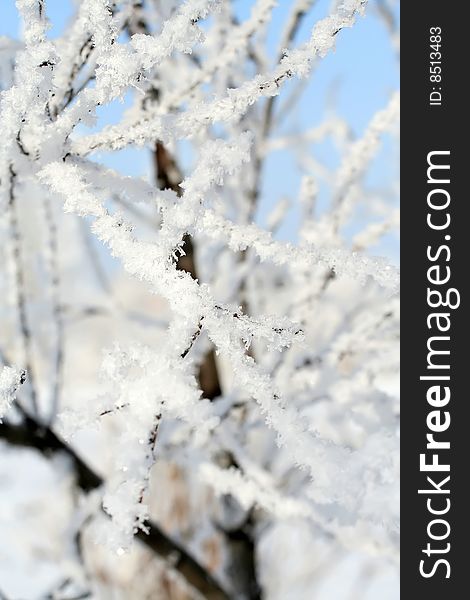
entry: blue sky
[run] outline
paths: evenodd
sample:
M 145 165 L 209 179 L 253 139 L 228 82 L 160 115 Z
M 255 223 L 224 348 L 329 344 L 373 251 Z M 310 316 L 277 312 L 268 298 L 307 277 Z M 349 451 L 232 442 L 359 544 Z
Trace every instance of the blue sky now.
M 336 51 L 330 54 L 321 61 L 306 89 L 293 117 L 286 122 L 286 127 L 299 131 L 320 124 L 327 113 L 327 100 L 331 98 L 334 89 L 335 111 L 348 122 L 355 133 L 359 136 L 375 112 L 386 105 L 391 93 L 399 84 L 399 73 L 397 61 L 384 23 L 378 18 L 374 9 L 375 0 L 370 0 L 365 17 L 359 19 L 352 29 L 344 30 L 338 35 Z M 295 158 L 286 152 L 275 152 L 266 164 L 265 183 L 258 219 L 262 224 L 273 206 L 281 197 L 296 198 L 300 180 Z M 386 142 L 379 156 L 372 166 L 368 179 L 369 186 L 380 186 L 397 178 L 397 156 L 392 153 L 391 144 Z M 149 159 L 142 151 L 127 149 L 113 156 L 103 157 L 104 162 L 131 175 L 145 175 L 151 167 Z M 53 38 L 61 33 L 74 11 L 74 3 L 70 0 L 47 0 L 47 9 L 52 25 L 50 34 Z M 0 35 L 19 36 L 19 23 L 14 0 L 1 0 L 0 17 Z M 275 10 L 268 37 L 268 45 L 274 50 L 292 2 L 287 0 L 281 0 Z M 314 22 L 327 14 L 330 4 L 329 0 L 319 0 L 299 31 L 298 42 L 306 39 Z M 295 239 L 299 218 L 299 212 L 294 202 L 285 222 L 278 235 L 284 239 Z M 338 158 L 336 153 L 327 143 L 311 150 L 330 166 L 336 166 Z M 397 240 L 391 237 L 373 251 L 378 254 L 386 254 L 395 260 L 397 256 Z M 116 102 L 114 106 L 104 108 L 98 126 L 116 120 L 123 107 Z M 249 14 L 252 0 L 234 0 L 241 19 Z
M 353 28 L 341 31 L 336 42 L 336 50 L 321 60 L 308 85 L 293 118 L 286 126 L 301 131 L 320 124 L 331 109 L 329 104 L 333 92 L 335 113 L 346 120 L 356 135 L 361 135 L 375 112 L 386 106 L 392 91 L 399 88 L 399 68 L 395 52 L 391 45 L 388 31 L 374 9 L 375 0 L 370 0 L 365 16 L 359 19 Z M 300 182 L 294 157 L 286 152 L 279 152 L 272 155 L 267 165 L 264 191 L 260 217 L 261 222 L 277 198 L 284 196 L 296 196 Z M 368 185 L 378 188 L 398 179 L 398 161 L 389 140 L 384 140 L 384 146 L 371 168 L 367 178 Z M 302 41 L 307 38 L 314 23 L 328 13 L 331 3 L 326 0 L 320 0 L 304 23 L 297 40 Z M 275 12 L 269 39 L 275 42 L 285 22 L 292 2 L 281 2 Z M 280 233 L 281 238 L 294 239 L 300 216 L 295 202 Z M 392 235 L 372 251 L 377 254 L 384 254 L 398 262 L 398 240 Z M 311 151 L 332 168 L 338 164 L 338 155 L 329 144 L 324 144 Z M 240 2 L 247 14 L 250 2 Z M 320 201 L 327 196 L 327 189 L 320 192 Z

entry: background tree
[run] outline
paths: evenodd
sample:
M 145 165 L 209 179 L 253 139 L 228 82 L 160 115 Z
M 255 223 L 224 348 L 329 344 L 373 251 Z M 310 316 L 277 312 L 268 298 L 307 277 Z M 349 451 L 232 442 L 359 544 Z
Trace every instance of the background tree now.
M 365 10 L 365 0 L 333 1 L 326 16 L 315 16 L 313 27 L 303 43 L 297 39 L 304 22 L 317 7 L 313 0 L 293 1 L 273 55 L 268 33 L 276 1 L 250 1 L 250 14 L 242 19 L 235 3 L 212 0 L 164 1 L 82 0 L 62 36 L 50 37 L 47 4 L 42 0 L 16 0 L 23 23 L 23 42 L 2 39 L 0 149 L 2 268 L 0 413 L 3 531 L 8 543 L 1 551 L 8 576 L 2 593 L 14 598 L 195 598 L 365 598 L 395 581 L 398 519 L 398 398 L 398 275 L 395 266 L 368 251 L 398 226 L 395 185 L 372 188 L 366 178 L 383 141 L 394 142 L 399 102 L 394 92 L 357 138 L 332 105 L 321 124 L 297 132 L 288 125 L 309 79 L 346 29 L 353 26 Z M 298 160 L 300 226 L 287 243 L 277 234 L 289 209 L 285 199 L 271 199 L 272 212 L 263 228 L 259 215 L 265 189 L 268 157 L 283 149 Z M 132 146 L 152 154 L 152 172 L 148 178 L 130 177 L 107 164 L 107 156 Z M 396 50 L 395 6 L 382 1 L 371 7 L 386 23 Z M 123 98 L 130 107 L 114 123 L 103 126 L 102 119 Z M 338 160 L 322 162 L 311 148 L 331 143 Z

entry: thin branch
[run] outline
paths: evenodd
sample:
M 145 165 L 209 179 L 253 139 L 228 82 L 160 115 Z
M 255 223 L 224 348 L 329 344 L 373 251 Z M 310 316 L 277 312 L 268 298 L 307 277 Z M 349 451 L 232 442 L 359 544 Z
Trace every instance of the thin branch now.
M 114 407 L 110 409 L 103 410 L 99 415 L 101 417 L 110 415 L 120 411 L 121 410 L 129 406 L 129 403 L 125 403 Z
M 281 43 L 281 49 L 276 61 L 280 63 L 284 56 L 285 52 L 291 45 L 307 13 L 305 6 L 305 2 L 300 2 L 294 10 L 283 36 Z M 278 94 L 269 97 L 266 102 L 265 109 L 262 118 L 260 144 L 262 145 L 269 136 L 271 130 L 273 119 L 275 105 L 279 98 Z M 256 153 L 254 166 L 255 180 L 253 185 L 249 193 L 249 199 L 252 205 L 250 216 L 252 216 L 260 191 L 260 186 L 263 163 L 263 159 L 259 151 Z M 314 4 L 315 0 L 311 0 L 310 7 Z M 278 85 L 282 82 L 275 80 L 276 84 Z
M 138 498 L 138 504 L 142 504 L 144 497 L 149 485 L 151 468 L 156 463 L 156 446 L 159 429 L 162 417 L 163 403 L 160 410 L 155 416 L 153 425 L 148 438 L 148 451 L 146 459 L 149 465 L 147 469 L 143 483 Z M 137 522 L 135 526 L 139 526 Z
M 203 316 L 197 328 L 197 329 L 193 335 L 188 346 L 183 352 L 181 355 L 181 358 L 184 359 L 187 355 L 193 346 L 195 342 L 200 335 L 202 331 L 202 322 Z
M 45 195 L 44 200 L 44 208 L 49 237 L 48 236 L 49 252 L 49 263 L 51 282 L 51 300 L 53 317 L 56 333 L 56 343 L 54 361 L 54 376 L 52 384 L 51 406 L 50 408 L 49 423 L 53 422 L 58 410 L 62 385 L 64 358 L 64 324 L 62 308 L 60 300 L 60 271 L 58 257 L 58 236 L 56 223 L 49 197 Z
M 15 285 L 16 303 L 21 337 L 24 362 L 24 368 L 28 373 L 28 377 L 32 410 L 36 415 L 38 411 L 37 395 L 34 374 L 32 366 L 32 338 L 27 315 L 25 291 L 24 259 L 22 253 L 22 243 L 17 212 L 17 205 L 15 193 L 16 174 L 11 164 L 9 170 L 10 177 L 9 196 L 9 208 L 8 212 L 10 221 L 10 226 L 13 250 L 13 261 L 15 272 Z

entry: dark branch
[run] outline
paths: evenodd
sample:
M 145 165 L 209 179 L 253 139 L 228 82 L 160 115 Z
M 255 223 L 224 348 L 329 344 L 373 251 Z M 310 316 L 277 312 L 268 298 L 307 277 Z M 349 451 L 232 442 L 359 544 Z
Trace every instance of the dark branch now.
M 0 423 L 0 438 L 14 446 L 34 448 L 46 457 L 62 452 L 71 460 L 76 477 L 77 484 L 85 493 L 102 486 L 103 480 L 80 457 L 76 452 L 49 427 L 41 425 L 33 417 L 26 416 L 21 424 Z M 153 522 L 149 520 L 144 523 L 144 527 L 148 530 L 148 534 L 140 530 L 135 536 L 161 558 L 167 560 L 172 568 L 182 575 L 188 584 L 209 600 L 228 600 L 230 597 L 215 580 L 206 569 L 181 546 L 169 537 Z
M 183 191 L 181 187 L 182 175 L 175 160 L 166 148 L 160 142 L 156 142 L 154 156 L 157 184 L 160 189 L 171 189 L 180 197 Z M 198 377 L 200 388 L 204 397 L 213 400 L 222 394 L 221 385 L 214 348 L 212 347 L 207 353 L 200 365 Z M 179 257 L 176 268 L 189 273 L 193 279 L 198 279 L 197 268 L 195 260 L 195 250 L 194 243 L 190 235 L 186 234 L 183 239 L 183 244 L 184 254 Z

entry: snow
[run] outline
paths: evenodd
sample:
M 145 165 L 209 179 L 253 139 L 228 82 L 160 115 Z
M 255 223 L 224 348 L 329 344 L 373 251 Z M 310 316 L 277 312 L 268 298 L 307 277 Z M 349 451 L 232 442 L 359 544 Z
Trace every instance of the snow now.
M 290 38 L 289 30 L 315 4 L 309 0 L 294 2 L 274 56 L 265 41 L 277 3 L 271 0 L 254 0 L 247 19 L 235 21 L 228 3 L 212 0 L 139 4 L 131 1 L 83 0 L 63 35 L 51 40 L 46 4 L 35 0 L 17 0 L 24 30 L 22 43 L 2 43 L 0 77 L 5 88 L 1 95 L 0 210 L 2 316 L 6 324 L 0 348 L 0 427 L 2 484 L 10 500 L 0 503 L 0 529 L 12 551 L 1 577 L 7 597 L 90 592 L 90 597 L 145 598 L 148 591 L 185 588 L 173 573 L 179 566 L 137 546 L 134 538 L 151 517 L 232 591 L 243 579 L 236 571 L 233 542 L 241 531 L 252 542 L 257 562 L 257 576 L 267 599 L 354 598 L 397 597 L 398 507 L 398 392 L 399 272 L 386 258 L 372 256 L 367 249 L 399 225 L 394 190 L 370 190 L 365 179 L 385 140 L 393 141 L 399 110 L 399 96 L 394 92 L 356 139 L 332 107 L 324 121 L 304 132 L 277 127 L 276 97 L 312 74 L 315 63 L 333 52 L 342 29 L 352 27 L 366 8 L 363 0 L 336 2 L 327 16 L 316 20 L 302 44 Z M 340 158 L 334 166 L 317 158 L 299 164 L 299 191 L 279 200 L 264 229 L 256 218 L 266 158 L 277 149 L 306 152 L 326 140 L 335 142 Z M 20 428 L 26 437 L 52 430 L 104 480 L 91 494 L 79 489 L 73 463 L 58 452 L 53 456 L 9 445 L 8 428 Z M 159 189 L 149 177 L 128 177 L 104 156 L 132 145 L 149 151 L 169 189 Z M 281 242 L 276 233 L 294 202 L 299 204 L 302 216 L 296 241 Z M 213 399 L 202 381 L 209 355 L 217 369 L 221 394 Z M 111 125 L 102 125 L 101 115 L 130 94 L 134 104 Z M 361 230 L 349 233 L 353 219 L 361 219 Z M 192 259 L 196 273 L 180 266 Z M 167 154 L 159 158 L 156 139 Z M 196 249 L 191 256 L 188 235 Z

